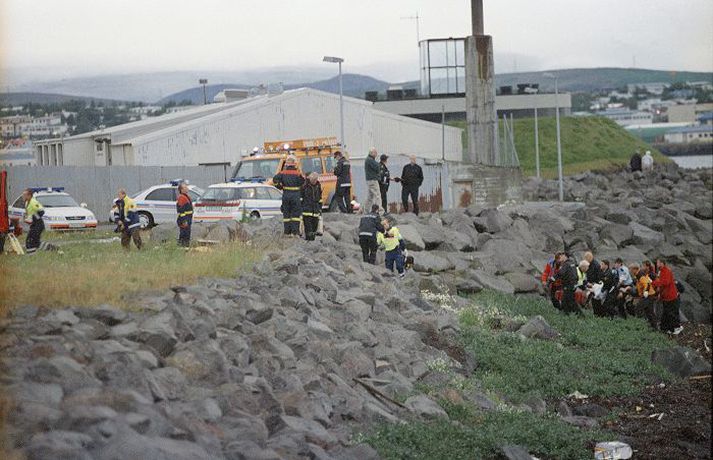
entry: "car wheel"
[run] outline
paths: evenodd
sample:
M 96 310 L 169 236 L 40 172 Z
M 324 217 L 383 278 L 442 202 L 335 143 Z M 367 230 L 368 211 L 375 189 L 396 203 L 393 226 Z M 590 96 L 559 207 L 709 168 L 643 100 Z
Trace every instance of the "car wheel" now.
M 254 211 L 250 214 L 250 218 L 254 220 L 260 219 L 261 216 L 260 215 L 258 211 Z
M 150 213 L 142 211 L 138 213 L 139 217 L 140 228 L 145 229 L 150 228 L 154 226 L 154 221 L 152 216 Z

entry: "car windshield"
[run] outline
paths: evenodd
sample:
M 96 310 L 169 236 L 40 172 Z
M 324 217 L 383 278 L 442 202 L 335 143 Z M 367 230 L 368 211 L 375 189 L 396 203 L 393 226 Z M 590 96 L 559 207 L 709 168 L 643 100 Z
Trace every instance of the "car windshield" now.
M 248 179 L 257 177 L 269 179 L 273 177 L 277 172 L 277 168 L 280 161 L 279 159 L 260 159 L 256 160 L 248 160 L 239 162 L 233 173 L 233 178 L 243 178 Z
M 56 195 L 46 195 L 38 196 L 37 199 L 45 208 L 76 207 L 80 206 L 70 195 Z
M 214 202 L 221 202 L 237 200 L 242 197 L 241 190 L 237 188 L 208 188 L 202 196 L 198 201 L 199 203 Z

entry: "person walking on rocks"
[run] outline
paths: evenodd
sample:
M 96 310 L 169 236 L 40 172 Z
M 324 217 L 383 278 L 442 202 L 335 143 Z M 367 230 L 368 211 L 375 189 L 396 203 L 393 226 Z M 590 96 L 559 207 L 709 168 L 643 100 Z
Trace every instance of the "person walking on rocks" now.
M 583 314 L 580 308 L 575 301 L 575 290 L 578 283 L 578 273 L 573 260 L 564 253 L 560 253 L 559 258 L 560 267 L 555 277 L 557 280 L 561 281 L 562 289 L 561 309 L 565 314 L 576 313 L 581 316 Z
M 179 229 L 179 234 L 178 243 L 180 247 L 190 247 L 191 232 L 193 213 L 193 206 L 192 201 L 188 193 L 188 185 L 184 182 L 182 182 L 177 186 L 178 196 L 176 204 L 177 214 L 177 225 Z
M 319 180 L 319 175 L 315 172 L 311 172 L 301 191 L 302 207 L 302 218 L 304 226 L 305 238 L 308 241 L 314 241 L 317 234 L 319 221 L 322 210 L 322 189 Z
M 645 155 L 642 158 L 642 171 L 645 172 L 649 172 L 653 170 L 654 162 L 654 160 L 652 156 L 650 151 L 646 151 Z
M 362 250 L 363 261 L 372 265 L 376 264 L 376 255 L 378 248 L 377 236 L 385 231 L 380 219 L 379 214 L 379 205 L 372 205 L 371 211 L 360 219 L 359 228 L 359 243 Z
M 341 213 L 352 213 L 351 196 L 351 176 L 350 163 L 339 150 L 333 154 L 336 160 L 336 164 L 334 168 L 334 174 L 337 178 L 334 198 Z
M 22 195 L 25 203 L 25 222 L 30 224 L 29 232 L 26 241 L 26 254 L 32 254 L 37 251 L 41 244 L 41 235 L 45 228 L 43 217 L 44 213 L 44 207 L 34 196 L 33 190 L 28 188 L 29 189 L 24 190 Z
M 118 190 L 118 198 L 115 202 L 117 209 L 115 214 L 121 225 L 121 244 L 124 249 L 128 251 L 132 240 L 139 251 L 143 246 L 140 230 L 140 223 L 136 205 L 133 199 L 129 197 L 124 189 Z
M 417 163 L 415 155 L 410 155 L 410 163 L 404 166 L 401 176 L 398 180 L 402 186 L 402 198 L 403 212 L 408 212 L 409 209 L 408 204 L 409 197 L 411 198 L 414 214 L 419 215 L 419 207 L 418 203 L 419 199 L 419 189 L 423 182 L 424 178 L 422 168 Z
M 631 172 L 643 171 L 642 170 L 642 157 L 638 149 L 637 150 L 632 156 L 629 164 Z
M 381 199 L 381 206 L 384 211 L 384 214 L 388 214 L 388 199 L 387 197 L 391 179 L 389 170 L 387 164 L 388 156 L 383 153 L 380 157 L 380 164 L 379 162 L 380 170 L 379 184 Z
M 376 160 L 377 154 L 377 149 L 371 148 L 366 158 L 364 166 L 367 189 L 367 198 L 365 204 L 365 210 L 371 209 L 373 205 L 379 206 L 381 212 L 380 186 L 381 166 Z
M 296 157 L 293 155 L 289 155 L 286 160 L 284 169 L 272 178 L 274 186 L 283 191 L 282 200 L 281 211 L 283 215 L 284 234 L 291 237 L 295 237 L 299 236 L 302 210 L 301 207 L 301 190 L 304 183 L 304 178 L 301 174 L 296 165 Z
M 658 272 L 657 280 L 653 281 L 652 285 L 658 294 L 659 299 L 662 304 L 662 312 L 660 326 L 661 331 L 671 334 L 679 334 L 683 329 L 680 323 L 679 308 L 680 310 L 680 299 L 674 276 L 671 270 L 663 260 L 657 258 L 656 265 Z
M 388 270 L 393 272 L 395 264 L 398 275 L 402 279 L 405 275 L 405 260 L 403 252 L 405 249 L 405 242 L 398 228 L 387 219 L 383 219 L 382 224 L 383 224 L 384 232 L 378 234 L 378 245 L 383 246 L 386 252 L 385 257 L 385 265 Z

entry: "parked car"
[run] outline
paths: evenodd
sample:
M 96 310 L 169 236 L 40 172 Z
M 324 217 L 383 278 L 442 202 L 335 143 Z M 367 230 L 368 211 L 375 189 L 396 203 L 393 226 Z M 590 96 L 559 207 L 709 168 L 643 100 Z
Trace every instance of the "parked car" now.
M 97 226 L 97 220 L 94 214 L 90 210 L 86 208 L 86 204 L 78 204 L 69 194 L 65 192 L 63 187 L 50 187 L 46 188 L 33 188 L 34 196 L 44 208 L 45 212 L 43 218 L 45 224 L 45 228 L 49 230 L 94 230 Z M 9 209 L 9 219 L 21 222 L 24 220 L 25 206 L 24 200 L 21 195 L 13 203 Z
M 177 180 L 164 184 L 153 186 L 130 197 L 136 202 L 141 228 L 146 228 L 163 223 L 175 223 L 177 218 L 176 206 L 177 192 L 177 186 L 181 181 Z M 196 202 L 205 190 L 190 184 L 188 193 L 192 201 Z M 113 212 L 113 203 L 109 215 L 109 221 L 114 223 Z
M 240 221 L 245 218 L 270 218 L 281 215 L 280 206 L 281 208 L 282 195 L 281 191 L 261 180 L 255 179 L 251 180 L 238 180 L 231 182 L 211 185 L 194 205 L 194 222 L 213 222 L 223 220 L 233 220 Z

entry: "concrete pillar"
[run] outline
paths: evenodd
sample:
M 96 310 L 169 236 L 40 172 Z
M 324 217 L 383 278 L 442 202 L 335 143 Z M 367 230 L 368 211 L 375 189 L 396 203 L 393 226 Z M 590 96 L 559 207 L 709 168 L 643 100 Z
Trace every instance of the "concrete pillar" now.
M 495 166 L 500 165 L 500 159 L 498 137 L 498 123 L 495 102 L 495 87 L 492 37 L 483 35 L 466 37 L 465 48 L 466 115 L 468 139 L 468 154 L 470 163 Z M 474 0 L 474 4 L 479 2 Z M 478 17 L 482 19 L 482 14 Z

